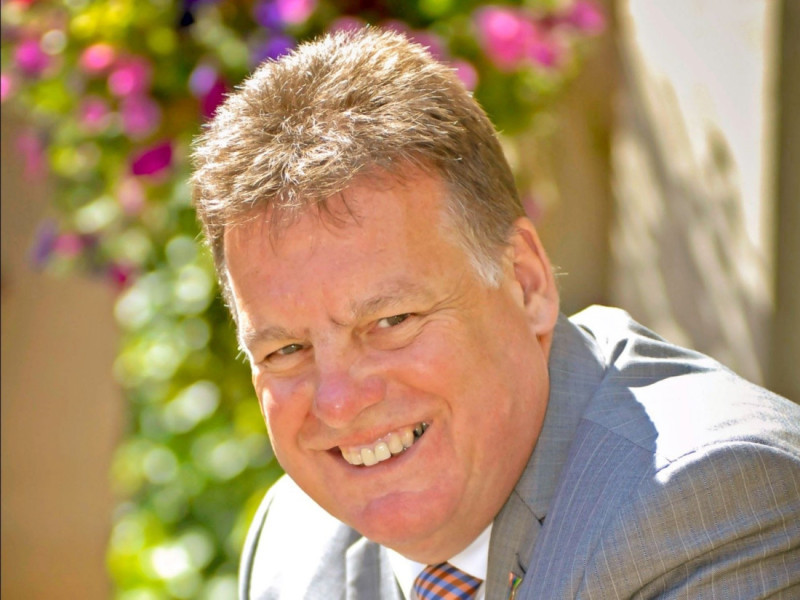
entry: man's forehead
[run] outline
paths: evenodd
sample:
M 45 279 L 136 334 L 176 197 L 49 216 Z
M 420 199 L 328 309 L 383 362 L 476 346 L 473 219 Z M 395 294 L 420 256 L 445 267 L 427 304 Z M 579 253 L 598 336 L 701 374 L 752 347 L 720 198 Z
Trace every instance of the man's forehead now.
M 444 216 L 445 187 L 438 175 L 433 175 L 416 167 L 409 167 L 409 171 L 400 176 L 382 171 L 373 171 L 354 180 L 352 184 L 341 192 L 323 199 L 311 199 L 305 205 L 285 206 L 278 203 L 255 207 L 227 226 L 225 230 L 225 240 L 226 252 L 234 244 L 242 244 L 254 239 L 268 241 L 273 252 L 279 247 L 282 239 L 290 235 L 294 240 L 305 239 L 310 245 L 321 230 L 336 236 L 352 234 L 352 227 L 359 227 L 376 216 L 399 215 L 409 213 L 435 213 L 438 217 L 433 224 L 441 224 Z

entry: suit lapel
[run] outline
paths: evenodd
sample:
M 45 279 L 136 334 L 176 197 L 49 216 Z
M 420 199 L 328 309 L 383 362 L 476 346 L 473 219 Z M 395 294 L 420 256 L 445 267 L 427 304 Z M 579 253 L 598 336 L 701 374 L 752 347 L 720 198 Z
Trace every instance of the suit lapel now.
M 377 544 L 362 537 L 346 551 L 346 592 L 345 599 L 350 600 L 403 600 L 402 594 L 393 572 L 386 549 Z
M 535 544 L 541 530 L 582 415 L 590 399 L 602 380 L 604 373 L 603 361 L 600 353 L 593 341 L 562 315 L 557 323 L 549 362 L 550 390 L 545 420 L 534 451 L 511 496 L 495 519 L 490 544 L 487 578 L 487 598 L 505 600 L 510 594 L 509 573 L 524 578 L 533 560 Z

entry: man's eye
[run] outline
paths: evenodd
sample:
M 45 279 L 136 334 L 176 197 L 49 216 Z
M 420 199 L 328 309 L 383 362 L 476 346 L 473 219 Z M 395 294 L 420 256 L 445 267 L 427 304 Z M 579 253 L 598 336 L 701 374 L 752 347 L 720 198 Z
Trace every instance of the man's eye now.
M 380 319 L 377 323 L 377 328 L 389 328 L 394 327 L 402 323 L 408 319 L 412 315 L 409 313 L 404 313 L 402 314 L 396 315 Z
M 266 357 L 267 361 L 278 359 L 282 357 L 288 356 L 297 352 L 301 351 L 304 347 L 300 344 L 290 344 L 271 353 Z

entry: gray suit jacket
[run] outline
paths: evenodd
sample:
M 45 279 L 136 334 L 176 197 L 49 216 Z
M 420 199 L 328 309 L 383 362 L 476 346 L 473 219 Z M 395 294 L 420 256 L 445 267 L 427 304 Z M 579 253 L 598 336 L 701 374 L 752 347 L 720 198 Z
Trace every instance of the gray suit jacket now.
M 614 309 L 593 307 L 570 319 L 559 318 L 550 358 L 551 391 L 543 429 L 531 458 L 514 491 L 495 520 L 491 537 L 486 600 L 508 599 L 510 572 L 523 578 L 515 599 L 726 598 L 800 598 L 800 407 L 738 377 L 708 357 L 670 345 Z M 242 599 L 402 599 L 384 548 L 367 540 L 323 511 L 286 477 L 270 491 L 255 518 L 244 549 L 240 577 Z

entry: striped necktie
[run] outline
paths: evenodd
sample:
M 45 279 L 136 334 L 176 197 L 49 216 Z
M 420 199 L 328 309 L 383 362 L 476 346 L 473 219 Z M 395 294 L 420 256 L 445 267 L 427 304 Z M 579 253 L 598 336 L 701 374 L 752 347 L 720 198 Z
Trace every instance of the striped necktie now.
M 419 600 L 471 600 L 482 583 L 482 580 L 471 576 L 446 562 L 440 564 L 426 567 L 415 580 L 414 589 Z

